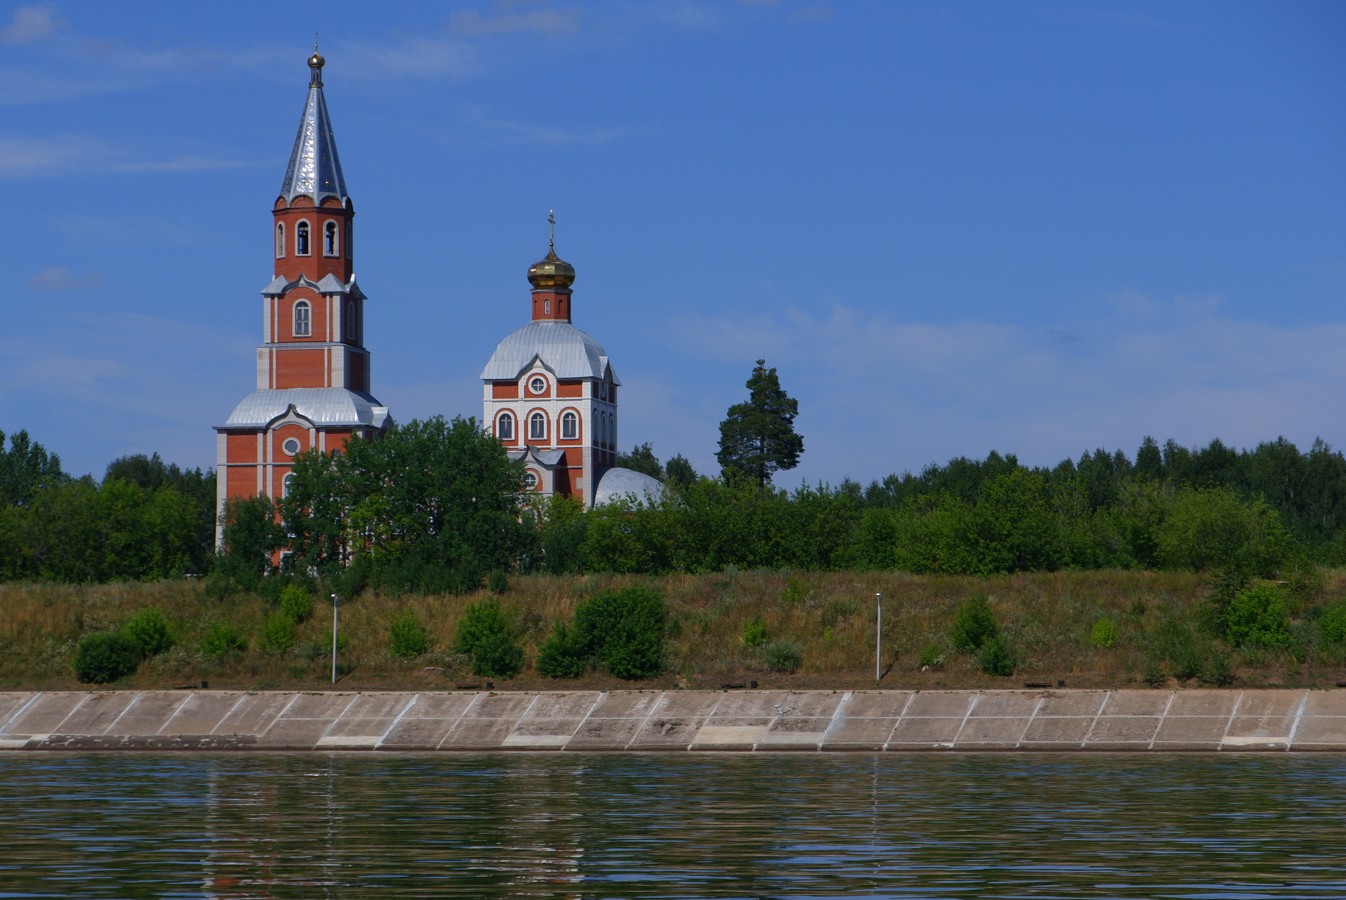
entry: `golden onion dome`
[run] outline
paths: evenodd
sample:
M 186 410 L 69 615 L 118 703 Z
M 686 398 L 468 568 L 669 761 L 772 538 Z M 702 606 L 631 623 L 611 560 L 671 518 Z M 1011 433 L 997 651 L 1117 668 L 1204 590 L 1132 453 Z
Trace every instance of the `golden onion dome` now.
M 311 68 L 320 69 L 325 65 L 325 58 L 319 53 L 315 52 L 308 60 L 308 64 Z
M 569 289 L 575 280 L 576 274 L 574 267 L 557 256 L 552 246 L 546 256 L 528 269 L 528 279 L 534 289 L 550 290 Z

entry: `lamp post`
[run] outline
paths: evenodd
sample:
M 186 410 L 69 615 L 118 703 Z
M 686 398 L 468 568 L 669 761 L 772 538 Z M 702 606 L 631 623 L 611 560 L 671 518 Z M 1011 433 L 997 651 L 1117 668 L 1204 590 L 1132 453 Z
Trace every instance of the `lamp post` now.
M 338 636 L 338 618 L 339 596 L 334 592 L 331 596 L 333 607 L 332 661 L 332 683 L 335 684 L 337 680 L 337 658 Z
M 882 626 L 882 594 L 877 591 L 875 595 L 876 603 L 876 663 L 875 674 L 876 686 L 881 679 L 881 648 Z

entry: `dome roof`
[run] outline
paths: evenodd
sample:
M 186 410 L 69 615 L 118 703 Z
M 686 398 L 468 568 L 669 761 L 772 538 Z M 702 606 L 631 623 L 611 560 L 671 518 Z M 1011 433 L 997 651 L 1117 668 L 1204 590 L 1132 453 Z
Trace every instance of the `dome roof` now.
M 614 467 L 606 471 L 600 479 L 594 495 L 594 506 L 625 500 L 629 500 L 638 506 L 643 505 L 654 506 L 664 498 L 665 490 L 663 483 L 649 475 L 626 468 Z
M 552 245 L 546 257 L 531 266 L 528 271 L 528 279 L 535 290 L 562 290 L 571 288 L 576 276 L 575 269 L 571 264 L 559 258 Z
M 602 347 L 589 335 L 567 322 L 543 320 L 531 323 L 511 333 L 500 342 L 479 377 L 485 381 L 515 380 L 537 359 L 559 379 L 610 377 L 614 384 L 620 384 Z

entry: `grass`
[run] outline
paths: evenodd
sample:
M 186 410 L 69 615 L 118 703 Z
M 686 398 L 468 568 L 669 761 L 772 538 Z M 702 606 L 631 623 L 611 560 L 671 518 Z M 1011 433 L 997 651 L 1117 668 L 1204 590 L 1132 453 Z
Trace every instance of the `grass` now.
M 1154 679 L 1155 634 L 1165 620 L 1187 621 L 1198 631 L 1210 587 L 1195 574 L 1148 572 L 1062 572 L 989 578 L 912 576 L 899 573 L 728 572 L 647 579 L 633 576 L 515 577 L 499 600 L 514 617 L 526 656 L 524 672 L 499 688 L 717 687 L 724 682 L 755 678 L 763 687 L 852 689 L 874 687 L 875 593 L 883 593 L 882 688 L 897 689 L 1020 687 L 1024 681 L 1065 680 L 1070 687 L 1138 687 Z M 251 594 L 209 601 L 196 581 L 100 585 L 0 584 L 0 689 L 79 689 L 70 663 L 82 635 L 117 628 L 141 608 L 160 608 L 174 629 L 176 645 L 116 686 L 153 689 L 208 680 L 212 687 L 315 689 L 330 685 L 331 607 L 319 599 L 309 620 L 297 626 L 294 646 L 283 654 L 266 649 L 261 635 L 272 604 Z M 457 681 L 475 681 L 464 658 L 452 651 L 459 618 L 467 604 L 491 595 L 400 597 L 366 594 L 340 607 L 342 689 L 451 689 Z M 578 602 L 598 590 L 651 582 L 665 594 L 669 622 L 664 676 L 636 684 L 592 674 L 576 681 L 553 681 L 536 673 L 537 651 L 556 622 L 570 619 Z M 1311 613 L 1346 598 L 1346 571 L 1332 570 L 1298 603 L 1292 629 L 1308 636 L 1293 650 L 1224 651 L 1236 686 L 1331 686 L 1346 675 L 1346 647 L 1320 645 Z M 957 606 L 978 592 L 987 596 L 1001 632 L 1021 662 L 1013 677 L 982 674 L 975 654 L 953 651 L 949 629 Z M 411 661 L 392 655 L 389 636 L 391 623 L 409 609 L 429 631 L 432 649 Z M 244 652 L 217 660 L 202 653 L 202 641 L 211 626 L 231 622 L 248 640 Z M 802 648 L 802 665 L 793 675 L 770 671 L 766 649 L 789 641 Z M 1094 646 L 1091 629 L 1103 617 L 1117 624 L 1117 638 L 1112 647 Z M 922 650 L 941 647 L 943 663 L 922 668 Z M 762 640 L 744 641 L 745 626 Z

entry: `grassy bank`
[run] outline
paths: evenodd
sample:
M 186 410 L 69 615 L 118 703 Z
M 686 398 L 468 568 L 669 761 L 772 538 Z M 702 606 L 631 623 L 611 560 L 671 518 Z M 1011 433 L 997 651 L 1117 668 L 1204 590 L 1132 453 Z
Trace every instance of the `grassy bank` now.
M 726 682 L 755 680 L 764 688 L 873 688 L 875 643 L 874 593 L 884 594 L 881 688 L 1019 688 L 1026 681 L 1065 681 L 1069 687 L 1124 687 L 1175 683 L 1256 686 L 1331 686 L 1346 677 L 1346 647 L 1323 638 L 1318 624 L 1322 612 L 1346 598 L 1346 571 L 1331 570 L 1309 585 L 1284 586 L 1290 640 L 1274 649 L 1235 649 L 1215 636 L 1210 616 L 1210 587 L 1199 575 L 1155 572 L 1072 572 L 979 578 L 907 576 L 899 573 L 790 573 L 762 571 L 626 579 L 616 576 L 513 578 L 502 594 L 399 597 L 366 594 L 341 606 L 341 689 L 450 689 L 472 677 L 467 659 L 452 652 L 457 626 L 466 604 L 493 595 L 512 614 L 528 661 L 518 678 L 496 682 L 496 688 L 718 687 Z M 0 689 L 79 689 L 71 663 L 82 635 L 117 628 L 139 610 L 157 607 L 171 623 L 175 646 L 114 685 L 127 688 L 160 688 L 208 681 L 213 688 L 330 688 L 331 605 L 317 602 L 313 615 L 295 629 L 293 646 L 283 652 L 265 648 L 265 624 L 275 604 L 251 594 L 208 600 L 197 581 L 71 586 L 54 584 L 0 584 Z M 578 680 L 553 681 L 536 673 L 537 650 L 556 622 L 570 619 L 578 602 L 599 590 L 646 582 L 664 591 L 669 623 L 665 675 L 649 682 L 630 683 L 591 673 Z M 1015 663 L 1013 675 L 1000 677 L 984 674 L 977 654 L 954 647 L 952 628 L 959 609 L 973 595 L 985 595 Z M 428 628 L 434 647 L 414 660 L 394 657 L 388 640 L 392 621 L 409 610 Z M 212 656 L 203 649 L 213 628 L 232 624 L 247 645 L 241 651 Z M 772 648 L 793 645 L 801 652 L 796 672 L 773 671 Z

